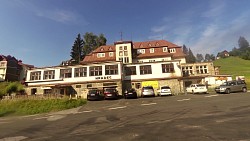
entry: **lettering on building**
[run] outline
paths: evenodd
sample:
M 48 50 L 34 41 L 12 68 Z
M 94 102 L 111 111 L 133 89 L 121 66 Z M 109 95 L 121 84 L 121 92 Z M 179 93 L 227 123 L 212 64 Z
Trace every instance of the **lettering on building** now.
M 95 77 L 95 79 L 100 80 L 112 79 L 111 78 L 111 76 L 102 76 L 100 77 Z

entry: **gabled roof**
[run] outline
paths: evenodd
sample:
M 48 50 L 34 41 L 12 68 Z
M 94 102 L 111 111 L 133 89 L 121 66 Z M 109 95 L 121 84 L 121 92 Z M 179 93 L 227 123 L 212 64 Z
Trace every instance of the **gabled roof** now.
M 145 53 L 143 54 L 137 54 L 136 57 L 138 59 L 147 58 L 166 57 L 182 57 L 186 55 L 182 52 L 182 47 L 165 40 L 152 40 L 154 41 L 137 42 L 127 41 L 123 41 L 115 42 L 115 44 L 128 43 L 132 43 L 133 52 L 134 51 L 136 51 L 138 49 L 145 49 Z M 99 47 L 90 53 L 91 54 L 86 55 L 82 62 L 84 63 L 91 62 L 113 61 L 117 60 L 116 59 L 115 53 L 116 50 L 115 45 L 105 45 Z M 163 47 L 167 47 L 168 49 L 175 48 L 176 52 L 176 53 L 163 52 L 162 49 Z M 105 53 L 105 57 L 101 57 L 99 58 L 97 57 L 97 53 Z M 151 48 L 154 48 L 154 53 L 150 53 L 149 49 Z M 109 56 L 108 52 L 112 52 L 114 53 L 112 57 L 109 57 Z
M 133 48 L 136 49 L 143 48 L 147 48 L 162 47 L 170 47 L 168 48 L 175 47 L 180 47 L 172 43 L 165 40 L 154 40 L 152 41 L 138 42 L 134 42 L 133 44 Z

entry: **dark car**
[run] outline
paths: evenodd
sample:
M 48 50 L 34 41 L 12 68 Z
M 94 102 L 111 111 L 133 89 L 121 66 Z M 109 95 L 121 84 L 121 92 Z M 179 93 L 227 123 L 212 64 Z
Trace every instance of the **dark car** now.
M 116 88 L 106 88 L 104 91 L 104 99 L 118 99 L 119 97 L 118 90 L 117 92 Z
M 125 99 L 130 98 L 138 98 L 136 90 L 133 88 L 132 89 L 126 90 L 125 89 L 124 97 Z
M 155 97 L 155 95 L 154 88 L 151 86 L 145 86 L 142 88 L 141 97 L 149 96 L 153 97 L 151 96 Z
M 90 91 L 89 89 L 87 96 L 87 100 L 103 100 L 104 99 L 104 95 L 102 90 L 95 89 L 91 89 Z
M 218 93 L 224 93 L 228 94 L 232 92 L 247 92 L 247 87 L 245 82 L 240 80 L 241 81 L 237 81 L 235 80 L 233 81 L 229 81 L 225 82 L 219 86 L 217 87 L 215 87 L 215 92 Z

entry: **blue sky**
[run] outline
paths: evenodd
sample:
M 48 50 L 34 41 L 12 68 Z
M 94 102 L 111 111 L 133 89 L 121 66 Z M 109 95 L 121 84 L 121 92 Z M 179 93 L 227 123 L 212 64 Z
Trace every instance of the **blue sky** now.
M 70 59 L 70 52 L 73 44 L 79 32 L 82 36 L 87 32 L 92 32 L 97 35 L 103 33 L 107 39 L 107 44 L 111 44 L 121 39 L 120 32 L 123 32 L 123 40 L 144 41 L 162 39 L 169 41 L 181 46 L 184 44 L 193 51 L 194 54 L 201 53 L 204 55 L 207 53 L 216 55 L 220 51 L 226 50 L 231 51 L 233 47 L 238 47 L 238 40 L 241 35 L 250 41 L 250 0 L 183 0 L 0 0 L 0 54 L 7 55 L 12 55 L 26 63 L 40 67 L 60 65 L 61 61 Z

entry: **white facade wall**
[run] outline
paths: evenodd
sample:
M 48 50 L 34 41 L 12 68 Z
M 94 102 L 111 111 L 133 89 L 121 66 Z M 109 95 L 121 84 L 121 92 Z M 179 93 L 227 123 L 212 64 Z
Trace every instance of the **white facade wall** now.
M 182 72 L 179 66 L 179 61 L 173 61 L 169 62 L 160 62 L 146 63 L 132 64 L 126 65 L 127 67 L 132 66 L 136 66 L 136 75 L 126 76 L 124 76 L 124 80 L 138 80 L 157 79 L 155 80 L 165 78 L 181 77 L 182 76 Z M 172 63 L 174 64 L 174 73 L 162 73 L 162 64 L 169 64 Z M 140 72 L 140 66 L 144 66 L 145 65 L 151 65 L 152 73 L 153 74 L 145 74 L 141 75 Z
M 171 57 L 166 57 L 162 58 L 158 58 L 144 59 L 133 59 L 133 63 L 135 63 L 142 62 L 140 63 L 145 62 L 155 62 L 164 61 L 168 61 L 172 60 Z
M 5 81 L 7 68 L 7 61 L 0 61 L 0 81 Z
M 101 64 L 82 65 L 72 66 L 63 67 L 45 68 L 41 68 L 29 70 L 27 72 L 27 79 L 28 86 L 41 85 L 52 85 L 68 83 L 78 83 L 91 82 L 101 80 L 107 80 L 111 79 L 113 80 L 117 80 L 121 79 L 121 64 L 119 63 L 103 63 Z M 117 64 L 118 66 L 118 74 L 114 75 L 105 75 L 105 65 L 115 65 Z M 102 75 L 98 76 L 89 76 L 89 68 L 93 66 L 102 66 Z M 87 67 L 87 76 L 85 77 L 76 77 L 74 76 L 75 72 L 74 73 L 74 68 L 78 68 L 80 67 Z M 72 77 L 70 78 L 60 78 L 60 69 L 65 69 L 68 68 L 72 68 Z M 55 78 L 53 79 L 48 79 L 44 80 L 43 78 L 44 74 L 45 73 L 43 72 L 48 70 L 55 70 Z M 41 71 L 41 80 L 30 80 L 31 72 L 35 72 L 37 71 Z

